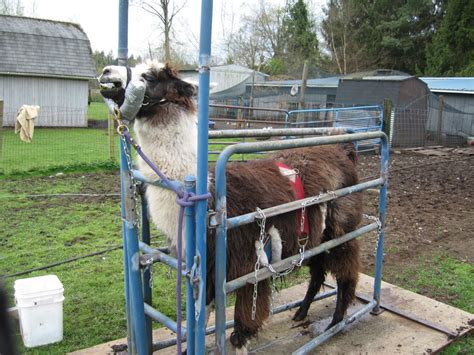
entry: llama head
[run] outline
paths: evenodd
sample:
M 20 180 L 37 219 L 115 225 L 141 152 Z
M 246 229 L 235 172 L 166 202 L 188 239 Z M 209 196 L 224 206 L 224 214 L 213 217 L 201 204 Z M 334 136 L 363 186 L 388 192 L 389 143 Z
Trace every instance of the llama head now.
M 193 112 L 195 111 L 194 97 L 198 91 L 196 86 L 179 78 L 176 71 L 168 64 L 164 64 L 156 62 L 150 62 L 146 64 L 141 64 L 132 69 L 122 66 L 109 66 L 105 67 L 98 79 L 101 87 L 101 95 L 105 98 L 113 100 L 119 107 L 123 104 L 128 83 L 133 80 L 142 80 L 146 83 L 145 97 L 138 113 L 137 118 L 151 117 L 158 113 L 163 106 L 170 104 L 180 107 L 182 109 Z

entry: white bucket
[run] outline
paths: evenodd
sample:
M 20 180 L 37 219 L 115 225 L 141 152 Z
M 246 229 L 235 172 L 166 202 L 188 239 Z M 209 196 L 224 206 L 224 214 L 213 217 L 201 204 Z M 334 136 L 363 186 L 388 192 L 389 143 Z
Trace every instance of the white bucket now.
M 49 344 L 63 340 L 63 286 L 57 276 L 53 275 L 47 275 L 38 277 L 16 280 L 14 284 L 15 294 L 15 301 L 17 306 L 20 324 L 22 338 L 25 346 L 29 348 Z

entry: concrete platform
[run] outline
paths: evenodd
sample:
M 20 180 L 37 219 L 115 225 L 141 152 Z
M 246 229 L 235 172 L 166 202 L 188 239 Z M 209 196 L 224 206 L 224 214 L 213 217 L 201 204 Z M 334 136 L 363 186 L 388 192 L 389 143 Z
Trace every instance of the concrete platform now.
M 386 310 L 378 315 L 368 314 L 317 348 L 313 353 L 330 354 L 411 354 L 432 353 L 440 350 L 452 342 L 474 330 L 474 315 L 384 282 L 382 286 L 382 304 Z M 298 323 L 291 320 L 295 310 L 290 310 L 270 317 L 269 321 L 257 339 L 253 340 L 248 349 L 250 353 L 278 355 L 289 354 L 323 332 L 330 321 L 335 305 L 335 297 L 330 298 L 312 303 L 307 320 Z M 360 297 L 349 309 L 349 313 L 353 313 L 365 304 L 363 299 L 370 297 L 372 292 L 373 278 L 361 274 L 357 292 Z M 274 298 L 277 305 L 304 298 L 307 284 L 301 284 L 282 291 Z M 112 346 L 127 344 L 125 338 L 71 353 L 76 355 L 93 354 L 113 354 Z M 173 333 L 165 328 L 154 331 L 154 342 L 174 337 Z M 214 337 L 212 335 L 207 338 L 208 352 L 213 353 Z M 156 353 L 163 354 L 176 354 L 175 347 L 170 347 Z M 232 318 L 233 309 L 227 309 L 228 320 Z

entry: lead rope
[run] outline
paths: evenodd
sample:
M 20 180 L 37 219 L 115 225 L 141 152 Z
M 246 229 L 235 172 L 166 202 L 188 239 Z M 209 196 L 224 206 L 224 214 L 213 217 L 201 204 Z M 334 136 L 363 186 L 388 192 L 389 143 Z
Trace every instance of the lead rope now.
M 176 202 L 180 207 L 178 217 L 177 255 L 177 280 L 176 284 L 177 332 L 177 354 L 181 355 L 182 351 L 181 349 L 182 335 L 181 331 L 182 311 L 181 291 L 182 273 L 182 227 L 185 207 L 189 207 L 194 205 L 195 201 L 201 200 L 205 200 L 211 197 L 210 193 L 199 195 L 182 190 L 173 185 L 169 179 L 159 170 L 143 152 L 140 146 L 131 136 L 128 128 L 122 120 L 122 115 L 119 109 L 115 107 L 114 112 L 115 120 L 118 124 L 117 131 L 123 140 L 131 145 L 135 149 L 137 153 L 159 177 L 167 187 L 174 191 L 177 195 Z M 130 176 L 133 181 L 131 156 L 126 144 L 124 144 Z M 134 195 L 136 192 L 136 186 L 134 186 Z M 151 272 L 151 265 L 148 265 Z

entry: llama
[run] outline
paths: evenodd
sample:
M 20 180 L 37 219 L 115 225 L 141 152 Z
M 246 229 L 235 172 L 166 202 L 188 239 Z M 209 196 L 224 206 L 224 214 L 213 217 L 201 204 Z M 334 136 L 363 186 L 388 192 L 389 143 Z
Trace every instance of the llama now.
M 296 200 L 295 191 L 283 167 L 288 167 L 299 175 L 304 187 L 304 195 L 307 197 L 357 184 L 356 162 L 357 156 L 352 144 L 335 145 L 293 149 L 276 153 L 268 158 L 242 163 L 230 164 L 227 169 L 227 216 L 232 217 Z M 194 98 L 196 91 L 195 86 L 180 79 L 175 71 L 167 64 L 151 63 L 132 70 L 133 80 L 139 77 L 146 82 L 145 100 L 134 121 L 135 137 L 145 153 L 169 178 L 182 181 L 187 174 L 196 174 L 197 140 L 196 109 Z M 328 328 L 343 320 L 350 302 L 354 300 L 359 268 L 359 243 L 355 239 L 305 261 L 311 276 L 308 289 L 303 302 L 293 317 L 294 321 L 302 321 L 307 315 L 311 302 L 323 284 L 328 271 L 337 279 L 337 299 L 335 312 Z M 327 203 L 306 208 L 309 225 L 306 249 L 314 248 L 324 242 L 336 238 L 356 229 L 362 218 L 362 198 L 359 192 Z M 234 317 L 235 325 L 230 340 L 233 346 L 245 354 L 248 341 L 257 335 L 269 314 L 271 290 L 268 279 L 258 283 L 257 313 L 252 318 L 253 285 L 247 285 L 237 291 Z M 227 280 L 231 280 L 253 271 L 257 258 L 256 247 L 261 228 L 254 223 L 230 231 L 227 240 Z M 146 192 L 151 220 L 166 236 L 171 248 L 176 247 L 178 209 L 174 193 L 154 186 L 148 186 Z M 271 238 L 273 259 L 282 259 L 297 254 L 299 250 L 298 230 L 301 226 L 296 211 L 266 219 L 266 231 Z M 119 90 L 103 95 L 121 105 L 123 101 L 127 81 L 126 67 L 110 66 L 105 68 L 99 80 L 103 84 L 112 85 Z M 207 291 L 206 304 L 210 305 L 214 297 L 215 231 L 211 229 L 208 233 Z M 146 163 L 139 159 L 138 168 L 147 179 L 154 180 L 156 176 Z M 213 176 L 210 171 L 209 190 L 214 195 Z M 209 201 L 209 208 L 215 207 L 212 197 Z

